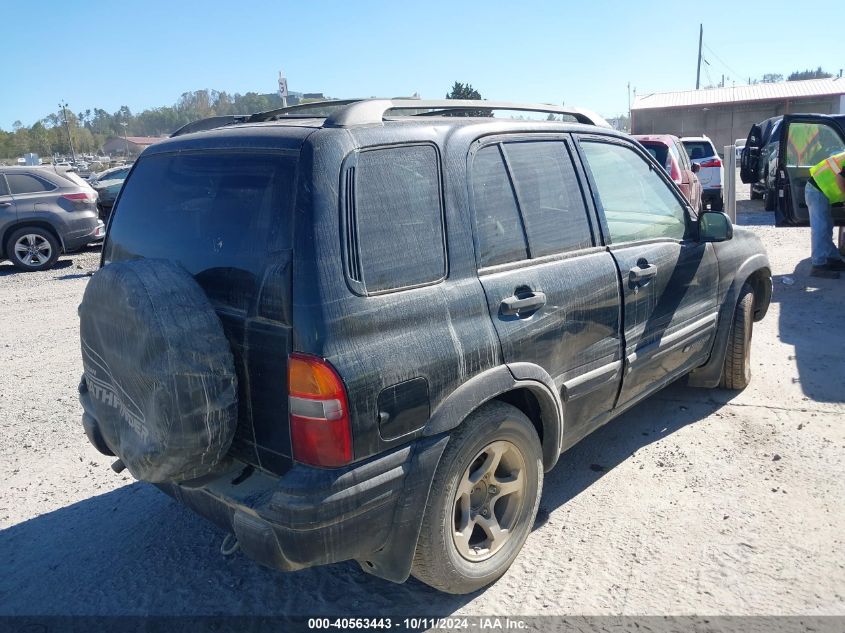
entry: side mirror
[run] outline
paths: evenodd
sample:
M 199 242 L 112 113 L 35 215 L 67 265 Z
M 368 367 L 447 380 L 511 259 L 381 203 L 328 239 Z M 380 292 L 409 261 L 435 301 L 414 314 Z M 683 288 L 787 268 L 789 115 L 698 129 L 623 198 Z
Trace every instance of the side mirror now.
M 733 229 L 732 224 L 728 216 L 722 212 L 707 211 L 701 214 L 699 218 L 699 240 L 703 242 L 722 242 L 732 239 L 733 233 Z
M 692 163 L 691 168 L 692 172 L 695 174 L 699 173 L 701 168 L 700 164 L 696 163 Z

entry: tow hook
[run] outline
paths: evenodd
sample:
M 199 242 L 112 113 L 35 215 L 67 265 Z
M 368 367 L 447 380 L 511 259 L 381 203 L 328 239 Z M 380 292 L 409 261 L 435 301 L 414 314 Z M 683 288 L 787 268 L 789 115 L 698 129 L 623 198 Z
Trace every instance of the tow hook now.
M 220 553 L 224 556 L 229 556 L 235 553 L 239 548 L 239 542 L 234 534 L 230 533 L 231 534 L 227 534 L 220 548 Z
M 121 459 L 118 459 L 111 464 L 112 470 L 116 473 L 121 473 L 126 467 L 124 463 L 123 463 Z

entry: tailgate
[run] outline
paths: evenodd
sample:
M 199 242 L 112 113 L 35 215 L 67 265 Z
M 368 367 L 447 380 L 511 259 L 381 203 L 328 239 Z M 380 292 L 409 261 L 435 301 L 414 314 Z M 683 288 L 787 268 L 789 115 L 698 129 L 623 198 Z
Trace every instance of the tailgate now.
M 122 189 L 103 251 L 104 263 L 139 257 L 175 260 L 192 274 L 216 309 L 230 344 L 238 376 L 238 425 L 231 454 L 249 463 L 280 474 L 291 467 L 287 388 L 287 357 L 292 345 L 291 325 L 292 263 L 291 245 L 293 192 L 297 153 L 226 149 L 145 155 L 139 160 Z

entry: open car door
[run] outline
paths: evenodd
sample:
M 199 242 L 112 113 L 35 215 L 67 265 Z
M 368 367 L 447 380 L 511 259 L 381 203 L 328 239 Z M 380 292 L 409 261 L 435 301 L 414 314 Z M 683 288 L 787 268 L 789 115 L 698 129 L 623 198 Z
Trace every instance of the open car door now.
M 798 115 L 786 115 L 780 128 L 780 146 L 778 160 L 778 167 L 775 181 L 778 194 L 776 213 L 776 226 L 808 226 L 810 221 L 804 193 L 809 177 L 809 169 L 831 155 L 845 151 L 845 131 L 834 118 L 823 115 Z M 832 215 L 835 226 L 845 226 L 845 207 L 841 203 L 832 206 Z
M 753 124 L 741 153 L 740 164 L 740 178 L 743 183 L 750 184 L 757 182 L 762 145 L 762 127 L 758 124 Z

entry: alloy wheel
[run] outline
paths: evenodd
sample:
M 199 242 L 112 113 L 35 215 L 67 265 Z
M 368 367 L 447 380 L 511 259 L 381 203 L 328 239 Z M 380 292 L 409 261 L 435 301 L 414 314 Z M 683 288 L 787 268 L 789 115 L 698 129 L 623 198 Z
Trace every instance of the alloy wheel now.
M 24 264 L 31 267 L 42 265 L 48 261 L 52 255 L 52 247 L 47 239 L 40 235 L 36 234 L 24 234 L 14 243 L 14 253 L 18 260 Z
M 509 441 L 499 440 L 488 444 L 473 460 L 465 472 L 457 489 L 454 502 L 453 541 L 456 549 L 463 558 L 473 562 L 484 560 L 496 553 L 510 538 L 524 501 L 526 488 L 526 471 L 525 458 L 517 447 Z

